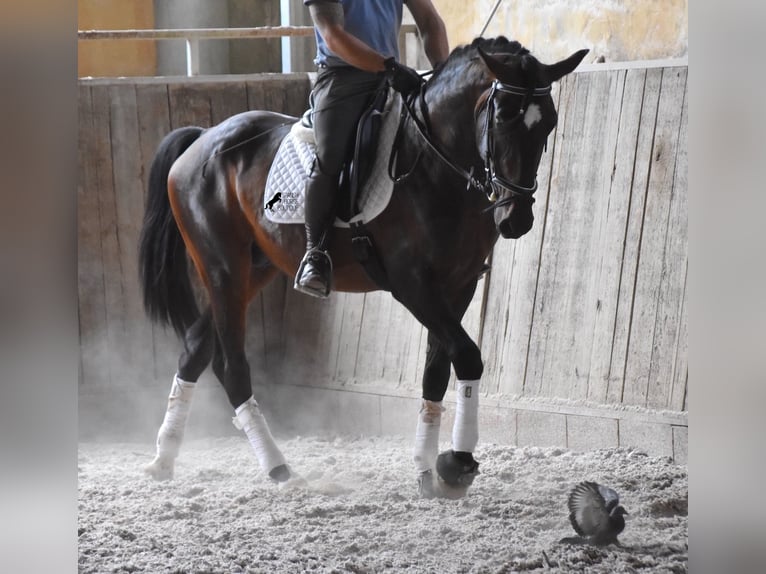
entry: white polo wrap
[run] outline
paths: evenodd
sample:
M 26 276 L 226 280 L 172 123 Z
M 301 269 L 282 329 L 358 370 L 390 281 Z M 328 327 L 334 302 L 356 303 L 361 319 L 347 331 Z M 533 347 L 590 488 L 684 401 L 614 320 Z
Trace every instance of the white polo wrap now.
M 186 424 L 190 410 L 196 383 L 181 380 L 176 373 L 172 384 L 165 415 L 157 436 L 157 457 L 164 459 L 175 459 L 178 455 L 183 438 Z
M 235 416 L 232 420 L 233 424 L 240 430 L 244 430 L 253 449 L 257 460 L 263 471 L 267 473 L 278 466 L 285 464 L 285 458 L 277 446 L 256 400 L 252 396 L 235 410 Z
M 467 452 L 473 452 L 478 442 L 478 417 L 479 395 L 479 380 L 457 380 L 457 387 L 456 410 L 452 438 L 452 446 L 454 451 Z
M 442 406 L 442 402 L 430 401 L 424 399 L 419 410 L 418 422 L 416 430 L 415 441 L 413 452 L 413 456 L 416 469 L 419 473 L 434 469 L 438 453 L 438 444 L 441 419 L 441 415 L 446 409 Z

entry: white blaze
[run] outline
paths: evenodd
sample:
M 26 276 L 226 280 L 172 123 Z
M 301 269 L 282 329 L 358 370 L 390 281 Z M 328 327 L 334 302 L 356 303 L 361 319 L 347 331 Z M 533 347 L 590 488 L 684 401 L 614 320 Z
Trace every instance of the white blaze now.
M 526 125 L 527 129 L 531 129 L 531 127 L 541 120 L 542 116 L 539 106 L 535 104 L 530 104 L 527 108 L 526 112 L 524 116 L 524 124 Z

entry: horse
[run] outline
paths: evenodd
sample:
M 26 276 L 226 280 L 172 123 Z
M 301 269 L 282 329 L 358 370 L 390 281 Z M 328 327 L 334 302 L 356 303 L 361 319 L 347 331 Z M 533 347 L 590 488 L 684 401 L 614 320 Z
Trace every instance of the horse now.
M 482 38 L 455 48 L 414 97 L 406 99 L 404 116 L 396 138 L 394 188 L 388 206 L 366 225 L 391 294 L 427 329 L 427 347 L 413 457 L 421 497 L 439 496 L 441 484 L 466 491 L 479 471 L 473 452 L 478 441 L 478 391 L 483 369 L 481 350 L 460 324 L 497 238 L 518 239 L 532 228 L 537 170 L 549 136 L 558 121 L 550 85 L 575 69 L 589 50 L 581 50 L 552 65 L 543 64 L 518 42 L 502 37 Z M 277 484 L 300 478 L 284 458 L 254 397 L 245 349 L 246 310 L 250 301 L 280 272 L 292 278 L 301 260 L 306 240 L 304 225 L 274 224 L 265 215 L 263 198 L 266 179 L 281 141 L 298 119 L 275 112 L 256 110 L 237 114 L 208 129 L 191 126 L 174 129 L 161 141 L 150 168 L 146 206 L 139 244 L 139 271 L 145 309 L 152 320 L 172 326 L 184 344 L 158 435 L 156 456 L 144 469 L 155 479 L 172 478 L 196 381 L 210 363 L 234 409 L 234 424 L 246 433 L 262 471 Z M 362 293 L 382 289 L 353 255 L 350 229 L 335 228 L 329 243 L 335 291 Z M 439 427 L 452 367 L 457 378 L 456 406 L 451 449 L 438 453 Z M 199 306 L 190 272 L 201 282 L 206 296 Z

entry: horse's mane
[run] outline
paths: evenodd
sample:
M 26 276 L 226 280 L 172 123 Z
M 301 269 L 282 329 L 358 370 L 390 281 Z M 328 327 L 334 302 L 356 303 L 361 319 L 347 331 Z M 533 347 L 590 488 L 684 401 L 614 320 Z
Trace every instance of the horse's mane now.
M 503 36 L 499 36 L 494 38 L 486 38 L 480 37 L 476 38 L 469 44 L 458 46 L 453 50 L 440 68 L 436 70 L 432 78 L 433 83 L 442 77 L 454 75 L 457 70 L 464 74 L 464 68 L 478 57 L 478 48 L 489 54 L 495 53 L 512 54 L 522 56 L 530 53 L 529 51 L 517 41 L 509 39 Z

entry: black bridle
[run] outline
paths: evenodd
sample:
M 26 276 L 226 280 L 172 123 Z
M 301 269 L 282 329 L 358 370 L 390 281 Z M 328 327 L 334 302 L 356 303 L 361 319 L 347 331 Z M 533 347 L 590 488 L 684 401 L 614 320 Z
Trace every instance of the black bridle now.
M 494 80 L 490 86 L 488 95 L 484 103 L 476 112 L 476 119 L 486 106 L 486 117 L 483 131 L 486 139 L 486 152 L 483 158 L 484 166 L 484 177 L 480 180 L 475 176 L 473 166 L 469 171 L 453 162 L 439 147 L 430 135 L 428 127 L 419 119 L 413 108 L 414 97 L 402 98 L 403 104 L 402 116 L 399 129 L 400 134 L 406 117 L 412 120 L 422 138 L 440 159 L 467 181 L 466 189 L 474 188 L 483 192 L 493 203 L 485 211 L 494 209 L 508 204 L 516 198 L 521 197 L 530 202 L 534 202 L 533 194 L 538 188 L 536 176 L 532 187 L 523 186 L 498 175 L 495 169 L 493 132 L 496 104 L 495 100 L 498 93 L 506 93 L 523 97 L 518 113 L 508 122 L 509 127 L 523 119 L 533 98 L 551 94 L 551 86 L 523 88 Z M 395 178 L 393 168 L 398 152 L 395 144 L 389 162 L 389 175 L 394 182 L 402 181 L 412 173 L 419 158 L 416 158 L 414 165 L 408 172 Z M 494 200 L 496 190 L 504 190 L 508 196 L 498 201 Z M 420 94 L 421 106 L 425 112 L 426 106 L 422 88 Z
M 534 199 L 533 195 L 538 187 L 536 175 L 532 186 L 526 186 L 513 182 L 498 174 L 495 169 L 494 152 L 494 139 L 493 134 L 496 128 L 493 124 L 496 105 L 495 98 L 497 93 L 501 92 L 524 97 L 516 115 L 507 122 L 509 128 L 523 119 L 533 98 L 545 96 L 551 94 L 551 85 L 540 88 L 533 87 L 526 89 L 494 80 L 490 88 L 490 92 L 486 100 L 486 112 L 484 129 L 486 153 L 484 158 L 485 176 L 485 186 L 489 187 L 490 197 L 504 194 L 495 192 L 499 190 L 507 192 L 507 197 L 499 201 L 494 201 L 490 209 L 494 209 L 508 204 L 516 198 L 521 197 L 532 203 Z

